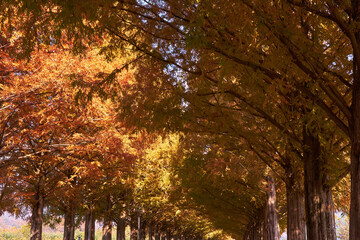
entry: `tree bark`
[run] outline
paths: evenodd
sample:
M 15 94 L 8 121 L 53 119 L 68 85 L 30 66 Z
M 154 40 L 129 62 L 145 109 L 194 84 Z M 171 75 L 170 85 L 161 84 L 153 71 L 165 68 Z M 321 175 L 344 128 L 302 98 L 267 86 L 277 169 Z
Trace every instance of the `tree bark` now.
M 354 240 L 360 239 L 360 66 L 359 57 L 357 53 L 360 51 L 359 47 L 360 45 L 360 31 L 357 29 L 355 34 L 356 40 L 356 45 L 352 44 L 354 52 L 353 61 L 353 80 L 352 93 L 351 114 L 351 118 L 349 122 L 349 128 L 351 143 L 351 193 L 350 216 L 349 239 Z M 352 0 L 352 17 L 355 24 L 360 22 L 360 0 Z
M 124 218 L 120 218 L 117 223 L 117 238 L 115 239 L 120 240 L 125 240 L 125 220 Z
M 112 221 L 111 214 L 112 202 L 112 198 L 111 194 L 108 194 L 106 197 L 106 204 L 104 216 L 103 223 L 103 233 L 102 240 L 111 240 L 112 238 Z
M 95 240 L 95 219 L 94 214 L 92 210 L 91 210 L 86 214 L 85 221 L 85 235 L 84 240 Z
M 34 198 L 34 204 L 32 207 L 32 213 L 30 223 L 31 223 L 30 234 L 30 240 L 41 240 L 42 238 L 42 233 L 43 213 L 43 209 L 44 201 L 43 197 L 39 191 L 35 193 Z
M 131 216 L 130 225 L 130 229 L 131 231 L 130 236 L 131 234 L 130 239 L 133 240 L 137 240 L 138 236 L 137 222 L 137 218 L 133 215 Z
M 292 161 L 288 160 L 285 169 L 285 173 L 287 177 L 285 182 L 286 186 L 287 208 L 287 240 L 305 240 L 306 238 L 305 222 L 304 189 L 303 191 L 302 176 L 301 178 L 302 173 L 300 169 L 295 169 Z
M 146 228 L 147 224 L 145 220 L 142 218 L 141 219 L 141 240 L 146 240 L 147 231 L 146 231 L 147 229 Z
M 265 207 L 265 213 L 264 234 L 264 240 L 279 240 L 280 238 L 279 225 L 278 220 L 278 216 L 276 208 L 276 192 L 274 179 L 270 176 L 267 176 L 267 197 Z
M 352 123 L 350 126 L 350 132 L 352 133 L 351 140 L 351 193 L 350 216 L 350 233 L 349 240 L 355 240 L 360 239 L 360 85 L 359 81 L 354 82 L 353 91 L 352 116 L 353 118 Z
M 104 219 L 103 226 L 103 233 L 102 240 L 111 240 L 112 236 L 112 224 L 111 220 L 107 215 Z
M 152 223 L 149 223 L 149 240 L 152 240 L 153 238 L 153 228 Z
M 160 232 L 158 229 L 155 235 L 155 240 L 160 240 L 161 236 Z
M 142 240 L 142 232 L 141 219 L 141 215 L 142 214 L 138 213 L 137 223 L 138 231 L 138 238 L 136 239 L 141 240 Z
M 306 240 L 305 221 L 305 217 L 304 198 L 304 194 L 300 187 L 296 186 L 295 182 L 291 181 L 290 183 L 286 184 L 287 206 L 287 240 Z
M 303 139 L 304 143 L 303 157 L 304 161 L 304 179 L 305 201 L 307 232 L 307 239 L 336 240 L 335 223 L 334 210 L 331 189 L 327 184 L 328 176 L 326 172 L 325 160 L 322 158 L 320 142 L 318 138 L 309 133 L 304 129 Z
M 65 212 L 64 232 L 63 240 L 72 240 L 74 239 L 75 229 L 75 216 L 74 211 L 72 207 L 67 207 L 67 209 Z

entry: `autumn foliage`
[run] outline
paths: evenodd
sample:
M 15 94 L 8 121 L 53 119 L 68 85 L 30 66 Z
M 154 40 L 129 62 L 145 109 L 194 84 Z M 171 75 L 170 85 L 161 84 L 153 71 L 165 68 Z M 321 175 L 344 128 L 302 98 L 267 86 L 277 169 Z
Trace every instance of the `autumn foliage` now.
M 50 1 L 4 1 L 1 7 L 0 68 L 1 85 L 0 100 L 0 170 L 1 198 L 0 213 L 5 211 L 30 219 L 32 239 L 41 239 L 42 224 L 54 222 L 58 218 L 64 218 L 64 239 L 73 239 L 76 222 L 85 222 L 85 239 L 93 239 L 94 220 L 103 222 L 103 239 L 111 239 L 113 223 L 117 225 L 117 238 L 123 240 L 126 226 L 130 227 L 131 239 L 144 239 L 147 232 L 150 239 L 224 239 L 230 236 L 237 239 L 279 239 L 280 233 L 286 230 L 288 239 L 336 239 L 335 211 L 349 215 L 349 239 L 360 239 L 360 74 L 359 1 L 276 1 L 188 0 L 118 1 L 106 0 Z

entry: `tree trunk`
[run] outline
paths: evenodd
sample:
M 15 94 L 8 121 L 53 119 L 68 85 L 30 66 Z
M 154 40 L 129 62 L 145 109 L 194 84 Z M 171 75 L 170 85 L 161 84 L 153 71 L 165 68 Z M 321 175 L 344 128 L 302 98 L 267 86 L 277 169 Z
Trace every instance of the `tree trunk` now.
M 351 193 L 350 216 L 350 225 L 349 240 L 355 240 L 360 239 L 360 68 L 360 62 L 355 59 L 358 59 L 357 53 L 359 49 L 359 45 L 355 47 L 353 43 L 354 52 L 353 63 L 353 81 L 352 92 L 351 117 L 352 117 L 349 123 L 349 128 L 351 143 Z M 360 8 L 359 10 L 360 2 L 357 0 L 352 0 L 353 18 L 354 22 L 357 23 L 360 21 Z M 357 29 L 355 35 L 357 44 L 360 44 L 360 33 Z
M 337 239 L 336 233 L 335 216 L 334 212 L 335 212 L 334 208 L 334 204 L 333 200 L 332 193 L 331 189 L 328 189 L 325 193 L 326 197 L 326 201 L 325 203 L 326 209 L 325 214 L 326 212 L 326 220 L 328 228 L 327 231 L 328 229 L 327 235 L 328 233 L 328 239 Z
M 142 229 L 141 222 L 141 215 L 142 214 L 138 213 L 138 220 L 137 218 L 138 222 L 137 220 L 138 234 L 138 240 L 142 240 L 142 231 L 141 227 Z
M 120 218 L 117 223 L 117 238 L 115 239 L 120 240 L 125 240 L 125 220 L 124 218 Z
M 104 220 L 103 231 L 103 235 L 102 240 L 111 240 L 111 236 L 112 226 L 111 219 L 107 217 L 105 217 Z
M 328 175 L 326 173 L 325 161 L 322 157 L 320 143 L 318 138 L 308 133 L 304 130 L 303 138 L 304 142 L 303 158 L 304 160 L 304 179 L 305 201 L 307 232 L 307 239 L 322 240 L 336 240 L 334 210 L 331 191 L 327 184 Z
M 34 195 L 34 204 L 32 207 L 32 213 L 30 223 L 31 223 L 30 234 L 30 240 L 41 240 L 42 238 L 42 228 L 43 218 L 42 220 L 43 214 L 43 209 L 44 201 L 43 197 L 39 191 Z
M 147 230 L 146 227 L 147 224 L 145 220 L 142 218 L 141 221 L 141 240 L 146 240 L 146 235 L 147 231 L 145 230 Z
M 72 240 L 74 239 L 75 229 L 75 216 L 74 211 L 72 207 L 68 207 L 65 213 L 64 231 L 64 234 L 63 239 L 66 240 Z
M 103 226 L 103 233 L 102 240 L 111 240 L 112 236 L 112 223 L 110 218 L 109 217 L 105 217 L 104 219 Z
M 95 219 L 94 214 L 92 210 L 91 210 L 86 214 L 85 221 L 85 235 L 84 240 L 95 240 Z
M 279 240 L 280 238 L 279 227 L 277 210 L 276 209 L 276 192 L 274 180 L 271 176 L 267 176 L 267 196 L 265 208 L 265 213 L 264 234 L 264 240 Z
M 167 231 L 166 235 L 166 239 L 169 240 L 171 240 L 171 235 L 169 231 Z
M 106 197 L 106 207 L 104 215 L 103 228 L 103 233 L 102 240 L 111 240 L 112 238 L 112 221 L 111 214 L 112 202 L 112 198 L 111 194 L 108 194 Z
M 353 102 L 352 106 L 353 112 L 353 124 L 350 128 L 350 132 L 352 132 L 351 153 L 351 193 L 350 216 L 350 225 L 349 240 L 355 240 L 360 239 L 360 89 L 356 90 L 358 91 L 353 90 Z M 360 88 L 358 85 L 357 88 Z M 360 83 L 356 84 L 359 85 Z
M 305 221 L 304 197 L 304 195 L 300 188 L 296 187 L 295 183 L 291 184 L 286 184 L 287 204 L 287 240 L 306 240 Z
M 301 176 L 302 172 L 300 170 L 294 169 L 291 161 L 288 161 L 287 167 L 285 167 L 285 173 L 287 177 L 286 186 L 287 208 L 287 240 L 305 240 L 306 238 L 305 222 L 304 193 L 303 188 L 303 184 L 301 184 Z
M 155 240 L 160 240 L 161 237 L 160 232 L 158 229 L 155 235 Z
M 152 223 L 149 223 L 149 240 L 152 240 L 153 238 L 153 228 Z
M 130 236 L 131 234 L 130 239 L 133 240 L 137 240 L 138 236 L 137 222 L 137 218 L 134 217 L 134 215 L 131 216 L 130 225 L 130 229 L 131 231 Z

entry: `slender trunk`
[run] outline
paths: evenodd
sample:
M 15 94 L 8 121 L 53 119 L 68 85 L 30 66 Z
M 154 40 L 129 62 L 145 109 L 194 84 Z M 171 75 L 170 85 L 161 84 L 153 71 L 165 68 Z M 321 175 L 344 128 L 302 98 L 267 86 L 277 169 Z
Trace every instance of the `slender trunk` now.
M 153 228 L 152 223 L 149 223 L 149 240 L 152 240 L 153 238 Z
M 84 240 L 95 240 L 95 219 L 94 214 L 92 210 L 91 210 L 86 214 L 85 219 L 85 235 Z
M 160 240 L 161 237 L 159 229 L 157 229 L 155 236 L 155 240 Z
M 131 234 L 130 239 L 133 240 L 137 240 L 138 232 L 137 225 L 137 221 L 136 221 L 137 219 L 133 216 L 135 215 L 131 216 L 130 225 L 130 229 L 131 231 L 130 236 Z
M 30 224 L 31 222 L 30 236 L 30 240 L 41 240 L 42 238 L 42 228 L 43 218 L 42 220 L 43 214 L 43 201 L 44 201 L 43 197 L 39 191 L 34 195 L 34 204 L 32 207 L 32 214 Z
M 91 240 L 95 240 L 95 227 L 96 229 L 95 222 L 95 217 L 94 213 L 92 213 L 93 215 L 91 221 L 92 221 L 91 223 L 90 234 L 90 238 Z
M 109 217 L 105 217 L 104 219 L 103 226 L 103 233 L 102 240 L 111 240 L 112 236 L 112 223 L 110 218 Z
M 125 240 L 125 220 L 124 218 L 120 218 L 117 223 L 117 238 L 115 239 L 120 240 Z
M 301 184 L 301 173 L 293 168 L 290 161 L 285 169 L 285 173 L 287 177 L 286 186 L 287 208 L 287 240 L 306 240 L 305 221 L 304 195 L 303 188 L 303 184 Z
M 138 240 L 142 240 L 142 232 L 141 219 L 141 215 L 142 214 L 138 213 L 138 220 L 137 218 L 138 222 L 137 220 L 138 234 Z
M 106 207 L 104 216 L 103 227 L 103 233 L 102 240 L 111 240 L 112 238 L 112 225 L 111 212 L 112 204 L 111 197 L 110 193 L 107 197 L 106 202 Z
M 331 189 L 328 187 L 327 182 L 328 177 L 326 173 L 326 169 L 325 162 L 321 154 L 321 146 L 318 138 L 308 133 L 304 130 L 304 154 L 304 179 L 305 201 L 307 232 L 307 238 L 317 240 L 336 240 L 335 223 L 334 212 Z
M 304 194 L 299 188 L 294 185 L 287 184 L 286 188 L 287 192 L 286 191 L 287 197 L 287 240 L 306 240 L 305 223 L 305 219 L 304 198 Z
M 145 220 L 143 219 L 141 219 L 141 240 L 146 240 L 146 233 L 147 235 L 146 226 L 147 224 Z
M 276 208 L 276 192 L 274 179 L 270 176 L 267 176 L 267 196 L 265 208 L 265 214 L 264 235 L 264 240 L 279 240 L 280 238 L 279 225 L 278 220 L 278 216 Z
M 360 68 L 360 62 L 355 61 L 358 57 L 354 51 L 353 74 L 352 98 L 351 111 L 351 119 L 349 122 L 349 128 L 351 143 L 351 193 L 350 216 L 350 225 L 349 240 L 356 240 L 360 239 Z M 359 7 L 360 5 L 360 1 L 352 0 L 353 14 L 354 22 L 358 23 L 360 20 L 360 11 Z M 356 35 L 357 44 L 360 44 L 360 32 L 357 30 Z M 358 47 L 357 45 L 352 47 Z
M 85 216 L 85 222 L 84 226 L 85 224 L 84 229 L 85 227 L 84 232 L 84 240 L 90 240 L 90 236 L 89 238 L 90 234 L 89 235 L 90 230 L 89 232 L 90 226 L 90 213 L 87 213 Z
M 104 218 L 103 227 L 103 233 L 102 240 L 111 240 L 112 236 L 112 223 L 110 218 L 106 217 Z
M 171 240 L 171 235 L 169 231 L 167 231 L 166 235 L 166 239 L 169 240 Z
M 112 238 L 112 221 L 111 214 L 112 202 L 112 198 L 111 194 L 108 194 L 106 197 L 106 207 L 104 215 L 103 228 L 103 233 L 102 240 L 111 240 Z
M 331 189 L 329 189 L 325 192 L 326 198 L 325 204 L 326 208 L 325 215 L 328 228 L 327 231 L 328 229 L 327 235 L 328 233 L 328 239 L 337 239 L 336 233 L 335 216 L 334 204 L 333 200 L 332 193 Z
M 351 153 L 351 193 L 350 216 L 350 229 L 349 240 L 355 240 L 360 239 L 360 86 L 357 86 L 357 91 L 353 90 L 353 102 L 352 106 L 353 116 L 353 124 L 350 129 L 350 132 L 352 132 Z M 360 83 L 357 84 L 360 85 Z
M 65 213 L 64 231 L 64 234 L 63 239 L 66 240 L 72 240 L 74 239 L 75 229 L 75 216 L 74 211 L 72 207 L 68 207 Z

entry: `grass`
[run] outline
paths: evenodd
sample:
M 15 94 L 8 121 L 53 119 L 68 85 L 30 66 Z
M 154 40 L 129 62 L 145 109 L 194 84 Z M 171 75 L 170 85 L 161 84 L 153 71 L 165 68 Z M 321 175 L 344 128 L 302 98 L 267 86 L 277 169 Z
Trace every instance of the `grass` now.
M 0 239 L 3 240 L 28 240 L 30 237 L 30 227 L 27 225 L 23 225 L 20 229 L 15 227 L 8 229 L 0 229 Z M 42 237 L 43 240 L 62 240 L 63 238 L 63 233 L 61 232 L 43 232 Z M 84 239 L 84 232 L 79 230 L 76 230 L 75 235 L 75 240 L 77 240 L 80 236 L 80 239 Z M 95 234 L 95 240 L 101 240 L 102 238 L 102 230 L 98 229 Z M 112 236 L 112 240 L 116 240 L 116 229 L 113 229 Z M 127 240 L 131 240 L 128 237 Z

